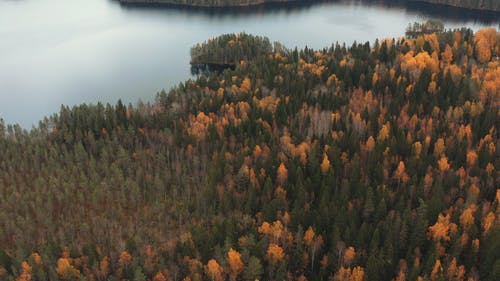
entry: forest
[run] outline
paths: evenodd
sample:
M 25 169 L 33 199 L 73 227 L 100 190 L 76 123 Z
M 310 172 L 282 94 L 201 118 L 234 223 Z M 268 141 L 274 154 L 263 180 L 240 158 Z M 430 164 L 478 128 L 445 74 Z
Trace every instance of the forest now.
M 13 281 L 108 281 L 214 281 L 295 280 L 299 281 L 424 280 L 500 280 L 500 33 L 493 28 L 476 31 L 461 29 L 348 45 L 336 43 L 325 49 L 292 49 L 264 44 L 255 50 L 255 56 L 239 57 L 235 68 L 196 77 L 158 95 L 154 103 L 61 106 L 60 112 L 44 119 L 30 131 L 0 121 L 0 280 Z M 231 42 L 245 50 L 255 42 L 269 42 L 269 39 L 246 34 L 226 34 L 193 48 L 212 48 L 211 42 L 219 42 L 218 49 Z

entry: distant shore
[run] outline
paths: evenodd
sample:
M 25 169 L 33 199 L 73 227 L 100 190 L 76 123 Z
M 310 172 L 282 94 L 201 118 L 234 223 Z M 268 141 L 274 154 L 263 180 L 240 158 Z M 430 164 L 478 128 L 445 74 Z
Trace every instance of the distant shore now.
M 442 5 L 449 6 L 466 9 L 472 10 L 487 11 L 500 12 L 500 1 L 495 2 L 482 0 L 409 0 L 415 2 L 420 2 L 432 4 Z
M 280 3 L 300 1 L 301 0 L 117 0 L 121 3 L 125 4 L 156 5 L 163 5 L 184 6 L 188 7 L 209 8 L 239 7 L 248 7 L 261 5 L 269 3 Z
M 304 0 L 118 0 L 121 4 L 136 5 L 163 5 L 180 6 L 200 8 L 214 8 L 249 7 L 275 3 L 300 2 L 304 2 Z M 483 0 L 383 0 L 380 2 L 393 3 L 391 2 L 405 3 L 403 2 L 412 3 L 419 2 L 434 5 L 447 6 L 477 11 L 500 12 L 500 1 L 494 2 Z M 321 2 L 321 0 L 312 0 L 306 2 Z M 367 2 L 373 2 L 368 0 L 363 0 Z

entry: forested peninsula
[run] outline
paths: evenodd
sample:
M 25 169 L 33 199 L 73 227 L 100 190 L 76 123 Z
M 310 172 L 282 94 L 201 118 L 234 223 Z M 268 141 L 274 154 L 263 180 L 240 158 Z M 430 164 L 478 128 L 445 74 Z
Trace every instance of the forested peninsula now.
M 146 5 L 150 4 L 165 5 L 187 6 L 190 7 L 218 8 L 225 7 L 244 7 L 262 5 L 268 3 L 303 2 L 312 2 L 314 1 L 321 2 L 321 0 L 314 0 L 310 1 L 306 0 L 117 0 L 124 4 L 137 4 Z M 423 2 L 433 4 L 445 5 L 467 9 L 500 12 L 500 0 L 386 0 L 381 3 L 398 3 L 419 2 Z M 363 0 L 367 2 L 371 0 Z
M 193 55 L 206 54 L 205 59 L 220 59 L 212 47 L 231 49 L 255 47 L 254 55 L 226 57 L 236 63 L 235 68 L 196 77 L 167 92 L 159 93 L 154 103 L 131 105 L 94 105 L 62 106 L 60 112 L 39 122 L 39 126 L 29 131 L 0 122 L 0 280 L 13 281 L 61 280 L 66 281 L 132 280 L 137 281 L 224 281 L 274 281 L 449 280 L 500 281 L 500 34 L 494 29 L 472 30 L 460 29 L 364 43 L 336 44 L 324 49 L 287 49 L 278 44 L 271 47 L 268 39 L 245 34 L 227 34 L 193 47 Z M 417 30 L 426 25 L 413 25 Z

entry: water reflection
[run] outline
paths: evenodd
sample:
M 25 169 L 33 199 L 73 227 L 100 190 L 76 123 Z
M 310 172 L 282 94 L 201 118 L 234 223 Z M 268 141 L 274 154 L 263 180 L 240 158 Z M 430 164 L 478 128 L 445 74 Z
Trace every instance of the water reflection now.
M 233 70 L 237 67 L 235 65 L 227 64 L 191 64 L 191 69 L 190 67 L 191 75 L 196 76 L 204 75 L 208 76 L 211 72 L 221 73 L 225 70 L 228 69 Z

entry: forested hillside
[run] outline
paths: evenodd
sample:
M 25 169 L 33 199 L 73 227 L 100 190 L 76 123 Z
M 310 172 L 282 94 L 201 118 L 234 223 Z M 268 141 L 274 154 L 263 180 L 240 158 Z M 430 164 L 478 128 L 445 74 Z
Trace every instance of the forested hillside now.
M 139 281 L 192 280 L 357 280 L 500 280 L 500 60 L 500 34 L 491 28 L 474 33 L 466 29 L 370 43 L 346 45 L 336 44 L 321 50 L 271 50 L 247 60 L 238 61 L 237 68 L 188 81 L 166 93 L 160 93 L 155 103 L 135 106 L 98 104 L 62 107 L 59 113 L 40 122 L 39 127 L 28 132 L 0 122 L 0 280 L 130 280 Z M 236 34 L 223 36 L 225 42 L 242 37 Z

